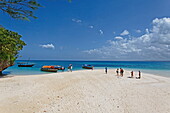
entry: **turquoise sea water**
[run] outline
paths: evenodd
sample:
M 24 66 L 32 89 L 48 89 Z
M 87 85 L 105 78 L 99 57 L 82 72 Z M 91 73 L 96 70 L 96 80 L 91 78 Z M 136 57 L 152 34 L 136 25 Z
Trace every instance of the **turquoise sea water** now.
M 44 72 L 40 71 L 41 67 L 44 65 L 61 65 L 65 67 L 66 69 L 65 71 L 67 71 L 67 69 L 68 65 L 71 64 L 73 65 L 73 71 L 76 70 L 82 70 L 81 66 L 84 64 L 89 64 L 94 66 L 96 70 L 97 69 L 105 69 L 103 68 L 107 66 L 109 70 L 110 69 L 123 68 L 128 70 L 132 70 L 136 71 L 141 70 L 141 72 L 145 72 L 162 76 L 165 76 L 170 77 L 170 61 L 165 62 L 159 61 L 67 61 L 43 60 L 31 60 L 30 63 L 35 63 L 35 66 L 31 67 L 18 67 L 17 64 L 19 62 L 28 62 L 23 60 L 18 61 L 20 60 L 16 61 L 14 66 L 10 67 L 4 71 L 3 72 L 4 74 L 13 75 L 28 75 L 43 74 L 50 73 L 48 72 Z

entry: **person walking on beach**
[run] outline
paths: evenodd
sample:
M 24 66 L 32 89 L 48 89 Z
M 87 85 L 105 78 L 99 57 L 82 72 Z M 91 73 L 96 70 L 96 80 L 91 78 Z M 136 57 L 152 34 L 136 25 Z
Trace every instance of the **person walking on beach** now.
M 116 69 L 117 76 L 119 76 L 119 69 Z
M 64 72 L 65 68 L 66 67 L 62 67 L 62 72 Z
M 140 79 L 141 77 L 141 72 L 139 70 L 139 76 L 135 78 L 137 79 Z
M 105 67 L 105 72 L 107 75 L 107 67 Z
M 68 72 L 71 71 L 72 73 L 72 69 L 73 67 L 71 63 L 68 67 Z
M 141 72 L 139 70 L 139 77 L 138 77 L 140 80 L 141 76 Z
M 119 69 L 116 69 L 116 73 L 118 77 L 119 75 Z
M 120 75 L 123 77 L 124 70 L 121 68 L 120 69 Z
M 133 78 L 133 71 L 131 71 L 131 78 Z
M 71 73 L 73 68 L 72 64 L 71 63 L 70 68 Z
M 92 70 L 94 70 L 94 66 L 92 66 Z

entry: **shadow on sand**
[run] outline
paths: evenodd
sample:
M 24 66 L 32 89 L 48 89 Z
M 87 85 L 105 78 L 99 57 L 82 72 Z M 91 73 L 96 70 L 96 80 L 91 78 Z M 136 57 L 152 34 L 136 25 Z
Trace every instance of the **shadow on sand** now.
M 129 78 L 135 78 L 133 77 L 126 77 Z
M 0 75 L 0 78 L 9 78 L 14 77 L 10 75 L 10 76 L 8 75 L 12 73 L 9 71 L 5 71 L 1 74 L 3 75 Z

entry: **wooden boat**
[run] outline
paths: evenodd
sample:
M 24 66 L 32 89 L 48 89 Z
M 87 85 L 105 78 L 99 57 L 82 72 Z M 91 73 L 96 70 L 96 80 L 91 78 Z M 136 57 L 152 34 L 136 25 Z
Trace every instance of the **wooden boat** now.
M 92 69 L 93 71 L 94 66 L 86 64 L 82 65 L 82 68 L 87 69 Z
M 31 67 L 35 65 L 36 64 L 30 63 L 29 64 L 30 59 L 30 57 L 27 62 L 20 62 L 18 63 L 18 67 Z
M 41 68 L 41 71 L 52 72 L 57 72 L 59 70 L 57 69 L 45 68 Z
M 18 67 L 31 67 L 35 65 L 35 64 L 28 63 L 22 62 L 23 63 L 18 63 Z
M 52 72 L 57 72 L 59 70 L 56 68 L 53 67 L 55 66 L 43 66 L 41 69 L 41 71 Z

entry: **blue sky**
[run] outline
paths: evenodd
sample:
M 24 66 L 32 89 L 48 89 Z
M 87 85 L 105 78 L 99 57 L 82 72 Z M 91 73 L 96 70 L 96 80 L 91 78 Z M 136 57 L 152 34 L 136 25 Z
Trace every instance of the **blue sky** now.
M 20 53 L 22 57 L 18 59 L 29 59 L 27 58 L 35 59 L 44 60 L 42 59 L 51 60 L 166 60 L 170 59 L 170 17 L 170 6 L 170 0 L 106 0 L 108 1 L 100 0 L 74 0 L 70 3 L 65 0 L 38 0 L 44 7 L 37 10 L 35 14 L 39 19 L 33 19 L 29 22 L 27 21 L 15 20 L 11 18 L 5 13 L 0 13 L 0 21 L 2 25 L 6 28 L 17 32 L 23 36 L 22 39 L 28 44 L 24 48 Z M 168 32 L 161 32 L 166 31 Z

